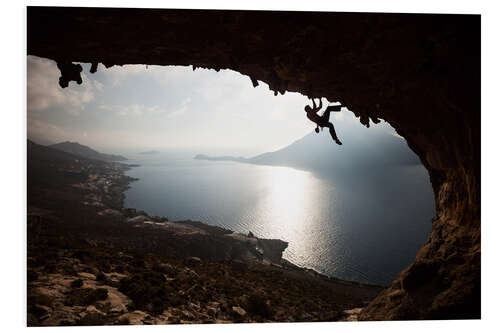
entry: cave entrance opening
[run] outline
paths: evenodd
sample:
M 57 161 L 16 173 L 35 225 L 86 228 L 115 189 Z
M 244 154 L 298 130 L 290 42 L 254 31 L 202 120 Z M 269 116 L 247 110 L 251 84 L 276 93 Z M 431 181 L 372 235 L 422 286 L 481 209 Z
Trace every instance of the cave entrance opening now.
M 328 132 L 314 133 L 315 125 L 306 118 L 304 106 L 310 102 L 307 97 L 297 93 L 274 94 L 265 84 L 229 70 L 218 71 L 176 66 L 114 66 L 106 69 L 100 65 L 96 73 L 88 74 L 94 66 L 82 63 L 83 85 L 72 82 L 64 90 L 57 86 L 58 71 L 54 62 L 42 58 L 28 57 L 28 79 L 48 80 L 38 84 L 52 89 L 43 100 L 53 104 L 46 108 L 37 96 L 29 103 L 33 109 L 40 108 L 40 113 L 28 112 L 28 135 L 41 136 L 41 124 L 59 129 L 43 140 L 76 141 L 107 152 L 124 154 L 141 166 L 128 171 L 132 177 L 139 178 L 126 193 L 125 205 L 174 219 L 193 219 L 264 238 L 280 238 L 290 243 L 283 257 L 296 265 L 312 268 L 322 273 L 344 279 L 387 285 L 395 278 L 397 273 L 414 261 L 416 252 L 429 236 L 434 212 L 433 195 L 427 172 L 417 157 L 389 124 L 383 121 L 367 130 L 347 108 L 331 117 L 345 145 L 340 147 L 333 143 Z M 174 188 L 178 196 L 169 196 L 170 188 Z M 323 99 L 328 104 L 337 102 Z

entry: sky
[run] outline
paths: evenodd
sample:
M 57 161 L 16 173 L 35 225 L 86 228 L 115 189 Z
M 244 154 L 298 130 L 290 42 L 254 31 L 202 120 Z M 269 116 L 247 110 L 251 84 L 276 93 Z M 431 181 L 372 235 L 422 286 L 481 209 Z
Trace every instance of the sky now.
M 90 64 L 83 64 L 83 82 L 80 86 L 73 81 L 63 90 L 58 83 L 60 74 L 54 61 L 28 55 L 27 62 L 27 137 L 42 144 L 70 141 L 78 142 L 103 152 L 137 152 L 146 150 L 187 149 L 204 153 L 226 153 L 246 156 L 279 149 L 310 133 L 316 126 L 305 117 L 304 106 L 309 103 L 307 97 L 296 93 L 275 96 L 266 83 L 260 82 L 258 87 L 254 88 L 249 78 L 233 71 L 197 69 L 193 71 L 191 66 L 151 66 L 139 65 L 115 66 L 107 69 L 100 64 L 97 73 L 89 74 Z M 359 123 L 350 112 L 339 112 L 332 117 L 342 141 L 342 130 L 361 135 L 368 133 Z M 385 124 L 374 130 L 393 131 L 389 125 Z

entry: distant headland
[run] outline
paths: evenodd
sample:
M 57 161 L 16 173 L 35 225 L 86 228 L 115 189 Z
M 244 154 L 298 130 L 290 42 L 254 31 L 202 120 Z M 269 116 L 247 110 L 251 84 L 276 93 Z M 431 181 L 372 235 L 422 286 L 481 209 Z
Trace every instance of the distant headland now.
M 201 160 L 220 161 L 230 161 L 241 162 L 245 163 L 246 162 L 250 162 L 249 159 L 243 157 L 223 156 L 210 156 L 203 154 L 197 154 L 194 158 L 194 159 Z
M 139 154 L 144 155 L 152 155 L 161 153 L 157 150 L 150 150 L 148 151 L 144 151 L 139 153 Z

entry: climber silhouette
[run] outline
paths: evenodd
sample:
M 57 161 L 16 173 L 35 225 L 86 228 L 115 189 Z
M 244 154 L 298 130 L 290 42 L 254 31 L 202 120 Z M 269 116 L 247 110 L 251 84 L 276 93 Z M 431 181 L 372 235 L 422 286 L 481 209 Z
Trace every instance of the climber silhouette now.
M 317 125 L 315 131 L 319 134 L 319 127 L 323 128 L 328 127 L 333 140 L 339 145 L 342 145 L 342 142 L 338 138 L 335 131 L 334 126 L 329 120 L 330 114 L 331 111 L 337 112 L 341 110 L 342 105 L 331 105 L 326 108 L 320 117 L 318 114 L 322 107 L 322 101 L 320 97 L 318 107 L 313 98 L 312 101 L 313 106 L 306 105 L 304 109 L 307 114 L 307 118 L 309 119 Z

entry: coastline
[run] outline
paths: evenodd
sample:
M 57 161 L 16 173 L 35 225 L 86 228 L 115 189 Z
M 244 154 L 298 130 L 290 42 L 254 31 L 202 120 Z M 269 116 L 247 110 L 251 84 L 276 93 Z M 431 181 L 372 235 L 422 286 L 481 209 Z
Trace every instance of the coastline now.
M 146 212 L 142 210 L 138 210 L 134 207 L 123 207 L 123 200 L 122 202 L 122 209 L 129 217 L 130 222 L 142 223 L 159 228 L 167 228 L 176 229 L 174 224 L 178 224 L 178 229 L 185 229 L 187 224 L 197 224 L 207 231 L 213 230 L 224 231 L 225 235 L 242 242 L 248 247 L 248 252 L 254 254 L 251 260 L 258 261 L 265 264 L 274 266 L 312 276 L 327 281 L 333 281 L 349 285 L 382 287 L 387 287 L 371 283 L 367 283 L 351 280 L 342 279 L 322 273 L 309 267 L 303 267 L 295 264 L 286 259 L 282 258 L 282 253 L 288 247 L 288 242 L 278 239 L 268 239 L 255 237 L 250 229 L 247 235 L 229 229 L 211 225 L 201 221 L 194 221 L 190 220 L 180 221 L 169 221 L 165 216 L 151 216 Z M 137 164 L 128 164 L 123 171 L 123 177 L 129 177 L 125 173 L 132 167 L 141 166 Z M 131 177 L 130 181 L 123 189 L 122 195 L 125 196 L 124 192 L 128 189 L 131 182 L 139 180 L 140 179 Z M 190 230 L 195 233 L 201 231 L 194 228 Z M 262 247 L 265 247 L 267 251 L 263 251 Z
M 152 216 L 143 211 L 123 207 L 124 192 L 135 179 L 125 175 L 130 165 L 81 159 L 62 154 L 46 157 L 54 152 L 33 145 L 28 152 L 28 326 L 202 323 L 333 321 L 357 319 L 349 311 L 363 307 L 381 291 L 382 287 L 327 277 L 312 270 L 296 266 L 281 258 L 281 254 L 288 244 L 280 240 L 270 240 L 234 233 L 229 230 L 195 221 L 170 221 L 164 217 Z M 52 166 L 57 156 L 57 167 Z

